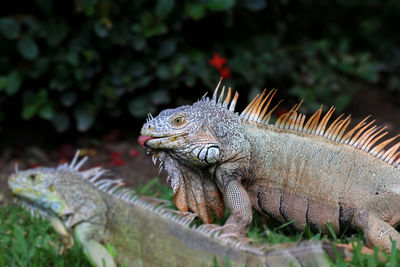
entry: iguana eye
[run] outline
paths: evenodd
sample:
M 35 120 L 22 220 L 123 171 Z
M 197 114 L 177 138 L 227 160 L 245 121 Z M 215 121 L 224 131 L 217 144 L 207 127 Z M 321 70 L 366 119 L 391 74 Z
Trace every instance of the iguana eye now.
M 185 121 L 185 118 L 182 116 L 178 116 L 174 118 L 173 119 L 173 124 L 177 126 L 178 126 L 182 125 Z
M 37 175 L 35 174 L 31 174 L 27 177 L 33 182 L 35 182 L 37 177 Z

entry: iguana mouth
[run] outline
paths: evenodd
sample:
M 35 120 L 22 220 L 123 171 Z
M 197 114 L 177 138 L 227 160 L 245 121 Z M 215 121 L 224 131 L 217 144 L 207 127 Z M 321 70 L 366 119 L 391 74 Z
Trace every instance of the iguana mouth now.
M 176 134 L 178 135 L 162 136 L 150 136 L 142 135 L 138 137 L 138 142 L 143 148 L 147 147 L 154 148 L 158 148 L 159 145 L 160 147 L 161 148 L 167 149 L 169 148 L 173 148 L 177 145 L 173 145 L 173 144 L 177 139 L 177 138 L 185 135 L 187 134 Z
M 154 137 L 142 135 L 138 137 L 138 143 L 144 148 L 145 148 L 145 144 L 148 143 L 146 142 L 152 139 L 154 139 Z

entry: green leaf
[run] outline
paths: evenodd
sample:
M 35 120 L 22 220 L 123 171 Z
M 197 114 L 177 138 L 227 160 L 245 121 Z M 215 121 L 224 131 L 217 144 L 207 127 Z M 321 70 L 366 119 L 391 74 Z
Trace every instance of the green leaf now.
M 148 112 L 152 113 L 156 112 L 154 107 L 150 102 L 147 96 L 140 96 L 129 101 L 128 105 L 128 109 L 131 114 L 135 117 L 141 118 L 145 116 Z
M 187 4 L 185 8 L 186 12 L 188 15 L 190 17 L 195 20 L 199 20 L 203 18 L 205 14 L 205 7 L 204 5 L 196 4 Z
M 140 51 L 144 49 L 146 46 L 146 40 L 142 37 L 138 36 L 134 36 L 132 39 L 132 46 L 136 51 Z
M 96 33 L 100 38 L 104 38 L 108 36 L 108 29 L 106 25 L 100 21 L 97 21 L 94 26 L 94 29 Z
M 139 87 L 143 87 L 147 86 L 151 82 L 154 77 L 151 75 L 140 76 L 136 81 L 135 79 L 134 86 Z
M 18 50 L 23 57 L 27 59 L 31 60 L 35 59 L 38 55 L 39 53 L 39 49 L 36 44 L 30 37 L 26 36 L 18 41 L 17 48 L 18 46 Z
M 63 132 L 69 128 L 70 124 L 70 120 L 68 116 L 64 113 L 56 113 L 53 117 L 52 122 L 54 126 L 58 132 Z
M 166 80 L 170 77 L 170 71 L 167 65 L 163 64 L 159 65 L 156 71 L 156 75 L 159 79 Z
M 135 77 L 139 77 L 143 75 L 145 73 L 146 69 L 145 65 L 143 63 L 139 62 L 132 62 L 131 66 L 131 74 Z
M 51 47 L 55 47 L 61 44 L 61 43 L 67 36 L 69 28 L 68 27 L 64 22 L 56 22 L 56 23 L 52 21 L 53 22 L 47 23 L 44 27 L 44 33 L 48 43 Z
M 158 35 L 161 35 L 167 32 L 168 30 L 167 25 L 163 23 L 159 23 L 157 24 L 156 24 L 150 28 L 145 28 L 143 32 L 144 36 L 147 38 Z
M 0 91 L 4 89 L 5 87 L 6 89 L 7 83 L 7 77 L 5 76 L 0 76 Z
M 84 0 L 83 2 L 82 0 L 83 7 L 85 12 L 87 16 L 90 16 L 94 14 L 95 12 L 96 7 L 99 1 L 97 0 Z
M 41 89 L 36 95 L 35 100 L 34 100 L 36 105 L 39 106 L 40 106 L 44 104 L 47 102 L 48 97 L 46 89 Z
M 155 9 L 155 13 L 158 17 L 165 18 L 172 10 L 174 6 L 175 2 L 175 0 L 158 0 Z
M 91 114 L 86 110 L 82 108 L 77 108 L 74 113 L 75 117 L 77 121 L 77 129 L 80 131 L 86 131 L 93 125 L 94 121 L 94 116 Z
M 67 92 L 61 95 L 61 102 L 64 106 L 69 107 L 73 105 L 75 103 L 77 96 L 75 92 L 71 91 L 72 92 Z
M 22 110 L 21 115 L 23 119 L 29 119 L 36 115 L 40 110 L 46 103 L 48 99 L 48 97 L 46 89 L 41 89 L 40 91 L 36 93 L 36 95 L 29 91 L 28 92 L 24 94 L 24 101 Z M 43 115 L 46 116 L 46 111 L 44 111 Z
M 20 31 L 20 26 L 14 19 L 10 18 L 4 18 L 0 19 L 0 31 L 9 39 L 16 39 L 19 37 Z
M 54 111 L 52 105 L 48 103 L 49 104 L 47 104 L 39 110 L 38 115 L 42 118 L 47 120 L 51 120 L 52 119 L 54 115 Z
M 22 81 L 22 78 L 20 72 L 16 71 L 13 71 L 8 75 L 6 88 L 5 89 L 7 94 L 9 95 L 13 95 L 20 89 Z
M 79 58 L 77 53 L 76 52 L 71 50 L 64 54 L 64 60 L 73 66 L 78 66 L 79 62 Z
M 176 41 L 172 39 L 168 39 L 166 40 L 161 42 L 160 47 L 157 54 L 159 58 L 163 59 L 171 55 L 175 52 L 176 48 Z
M 22 115 L 22 118 L 26 120 L 31 118 L 35 115 L 37 111 L 37 107 L 34 105 L 25 105 L 22 110 L 21 117 Z
M 34 65 L 30 70 L 28 73 L 29 77 L 36 79 L 43 75 L 47 74 L 48 70 L 51 69 L 52 66 L 50 62 L 50 58 L 44 57 L 40 57 L 42 58 L 39 58 L 34 61 Z
M 209 9 L 215 11 L 222 11 L 227 10 L 233 7 L 235 3 L 235 0 L 211 0 L 206 3 L 206 4 Z
M 378 82 L 379 79 L 379 75 L 377 70 L 377 66 L 373 64 L 363 63 L 357 70 L 358 75 L 363 79 L 369 82 L 374 83 Z
M 152 103 L 156 105 L 165 104 L 166 104 L 170 102 L 170 98 L 168 94 L 168 91 L 164 89 L 165 90 L 158 90 L 152 93 L 151 95 Z
M 335 105 L 337 110 L 340 111 L 344 110 L 344 108 L 345 108 L 350 104 L 351 100 L 351 96 L 350 96 L 346 94 L 343 94 L 339 96 L 335 99 Z
M 53 1 L 51 0 L 36 0 L 36 2 L 42 11 L 48 16 L 54 15 L 53 14 Z

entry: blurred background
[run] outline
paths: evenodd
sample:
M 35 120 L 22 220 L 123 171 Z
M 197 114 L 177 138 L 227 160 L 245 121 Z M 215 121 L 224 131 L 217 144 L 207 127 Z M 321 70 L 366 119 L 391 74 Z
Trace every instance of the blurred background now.
M 395 0 L 331 0 L 299 0 L 202 0 L 192 1 L 160 0 L 154 1 L 134 0 L 87 0 L 63 1 L 41 0 L 25 1 L 15 0 L 0 9 L 0 167 L 7 173 L 13 161 L 28 167 L 66 161 L 71 158 L 76 148 L 83 148 L 82 153 L 99 157 L 96 162 L 110 166 L 130 166 L 125 177 L 154 175 L 152 165 L 142 171 L 146 158 L 135 142 L 147 113 L 157 114 L 161 109 L 192 103 L 207 92 L 211 93 L 222 75 L 225 84 L 240 92 L 239 111 L 259 90 L 278 88 L 276 100 L 285 99 L 276 113 L 282 113 L 303 98 L 302 112 L 310 114 L 323 104 L 325 108 L 335 104 L 338 112 L 352 113 L 356 120 L 371 113 L 381 125 L 387 125 L 394 132 L 400 129 L 400 33 L 399 28 L 400 2 Z

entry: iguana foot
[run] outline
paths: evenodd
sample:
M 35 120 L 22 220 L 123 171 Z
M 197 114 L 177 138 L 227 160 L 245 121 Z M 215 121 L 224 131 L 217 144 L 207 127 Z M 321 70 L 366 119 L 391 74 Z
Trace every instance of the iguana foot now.
M 106 248 L 105 246 L 91 237 L 92 234 L 90 230 L 92 226 L 86 222 L 75 227 L 75 236 L 84 248 L 84 252 L 86 256 L 93 266 L 100 267 L 115 267 L 117 266 L 113 256 Z
M 358 243 L 356 242 L 352 243 L 342 244 L 337 244 L 335 245 L 336 247 L 345 249 L 353 252 L 355 246 L 358 246 Z M 374 250 L 364 245 L 361 248 L 361 253 L 364 254 L 374 254 Z
M 236 225 L 230 223 L 226 223 L 222 228 L 223 233 L 221 235 L 222 238 L 244 238 L 248 235 L 246 233 L 242 231 L 243 232 L 238 231 Z
M 153 204 L 154 206 L 163 207 L 167 207 L 171 205 L 171 202 L 167 200 L 159 199 L 154 197 L 146 196 L 141 196 L 140 199 L 149 203 Z
M 352 243 L 344 244 L 336 244 L 335 246 L 338 248 L 343 250 L 342 253 L 342 254 L 347 256 L 343 258 L 346 261 L 351 261 L 353 256 L 352 253 L 353 253 L 355 249 L 354 248 L 359 244 L 356 242 Z M 363 254 L 365 254 L 374 255 L 375 251 L 372 249 L 364 245 L 363 245 L 360 252 Z M 379 252 L 378 255 L 378 257 L 381 261 L 386 262 L 387 260 L 382 253 L 383 252 Z
M 221 226 L 216 224 L 203 224 L 197 228 L 197 230 L 211 234 L 217 233 L 220 236 L 224 235 L 220 233 L 223 233 L 224 229 L 225 226 Z

